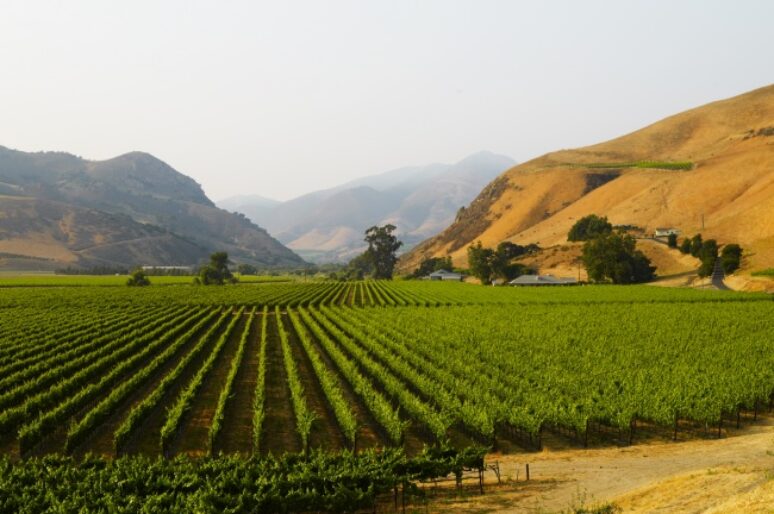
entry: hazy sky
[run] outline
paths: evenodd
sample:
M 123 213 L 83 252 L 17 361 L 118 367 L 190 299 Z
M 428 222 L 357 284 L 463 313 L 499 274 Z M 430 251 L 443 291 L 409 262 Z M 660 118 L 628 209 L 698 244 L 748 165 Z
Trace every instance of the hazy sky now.
M 284 199 L 360 176 L 407 165 L 455 161 L 484 148 L 524 161 L 549 151 L 594 143 L 628 132 L 675 112 L 774 83 L 774 1 L 488 1 L 484 0 L 282 1 L 18 1 L 0 0 L 0 145 L 27 151 L 63 150 L 96 160 L 135 150 L 148 151 L 200 182 L 212 199 L 251 193 Z

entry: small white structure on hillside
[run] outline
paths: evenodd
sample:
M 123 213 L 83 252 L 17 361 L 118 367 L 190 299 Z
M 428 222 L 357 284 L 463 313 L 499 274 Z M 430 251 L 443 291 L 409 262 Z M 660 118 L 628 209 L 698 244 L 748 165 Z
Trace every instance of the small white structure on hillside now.
M 571 285 L 577 285 L 578 283 L 577 279 L 569 277 L 555 277 L 552 275 L 522 275 L 509 282 L 510 285 L 519 286 L 548 286 Z
M 445 270 L 438 270 L 425 277 L 425 279 L 433 281 L 444 281 L 448 280 L 455 281 L 464 281 L 464 275 L 457 273 Z
M 673 234 L 678 236 L 679 232 L 677 229 L 673 228 L 656 228 L 654 233 L 654 237 L 658 238 L 659 237 L 667 237 Z

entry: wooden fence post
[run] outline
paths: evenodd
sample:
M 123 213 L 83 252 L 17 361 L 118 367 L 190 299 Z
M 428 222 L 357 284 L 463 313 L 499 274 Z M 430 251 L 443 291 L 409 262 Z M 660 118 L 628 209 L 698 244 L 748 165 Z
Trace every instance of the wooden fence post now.
M 526 465 L 525 463 L 526 477 L 526 481 L 529 481 L 530 479 L 530 470 L 528 462 Z
M 674 430 L 673 441 L 677 441 L 678 427 L 678 417 L 679 416 L 675 415 Z

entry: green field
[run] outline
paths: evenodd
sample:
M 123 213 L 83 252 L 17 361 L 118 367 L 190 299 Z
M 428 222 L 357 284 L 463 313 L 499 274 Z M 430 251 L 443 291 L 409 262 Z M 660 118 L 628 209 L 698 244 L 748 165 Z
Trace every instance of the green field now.
M 629 161 L 631 162 L 590 163 L 572 164 L 569 166 L 596 169 L 612 169 L 629 168 L 652 169 L 679 170 L 691 170 L 693 167 L 693 163 L 689 161 Z
M 323 282 L 246 283 L 233 286 L 125 287 L 8 287 L 0 290 L 0 448 L 11 460 L 52 454 L 122 456 L 123 467 L 140 473 L 129 458 L 203 457 L 224 454 L 261 456 L 304 453 L 318 449 L 337 451 L 398 448 L 415 457 L 426 447 L 463 448 L 485 446 L 507 451 L 531 451 L 542 447 L 546 436 L 564 438 L 574 444 L 629 444 L 643 437 L 687 438 L 703 431 L 720 434 L 737 419 L 750 420 L 771 407 L 774 390 L 774 305 L 771 295 L 631 286 L 590 286 L 530 289 L 423 282 Z M 34 459 L 23 467 L 0 461 L 0 477 L 13 489 L 26 468 L 31 475 L 41 472 Z M 75 462 L 58 460 L 56 466 L 79 468 Z M 167 465 L 154 463 L 154 473 L 167 473 Z

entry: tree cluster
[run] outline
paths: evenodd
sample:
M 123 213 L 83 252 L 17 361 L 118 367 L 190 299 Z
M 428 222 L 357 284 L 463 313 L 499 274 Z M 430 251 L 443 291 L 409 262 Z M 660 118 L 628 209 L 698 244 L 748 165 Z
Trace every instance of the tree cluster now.
M 604 234 L 608 234 L 613 231 L 613 227 L 606 217 L 602 217 L 592 214 L 580 219 L 572 226 L 568 234 L 568 241 L 574 242 L 579 241 L 587 241 Z
M 442 270 L 451 271 L 453 270 L 452 260 L 450 256 L 446 257 L 434 257 L 423 259 L 418 267 L 410 276 L 412 278 L 419 278 L 424 277 L 434 272 Z
M 655 267 L 651 266 L 651 262 L 641 251 L 636 249 L 636 242 L 633 236 L 624 233 L 628 226 L 621 226 L 615 230 L 607 218 L 591 214 L 580 219 L 572 226 L 568 234 L 568 241 L 585 241 L 582 251 L 582 261 L 587 270 L 589 278 L 596 282 L 610 281 L 615 284 L 626 284 L 646 282 L 652 280 L 655 276 Z
M 223 285 L 226 283 L 236 283 L 237 280 L 228 268 L 229 258 L 227 252 L 217 252 L 210 255 L 210 262 L 206 265 L 200 268 L 198 277 L 194 278 L 194 283 L 200 285 Z
M 717 243 L 714 239 L 703 240 L 701 234 L 697 234 L 690 238 L 685 238 L 680 245 L 679 249 L 682 253 L 691 255 L 701 260 L 701 262 L 698 273 L 700 277 L 706 277 L 711 275 L 716 264 L 718 257 L 725 273 L 732 273 L 740 267 L 742 253 L 742 249 L 738 244 L 732 243 L 724 246 L 719 257 L 719 247 Z
M 697 234 L 690 238 L 686 237 L 680 245 L 679 249 L 682 253 L 691 255 L 698 258 L 702 248 L 703 242 L 701 234 Z
M 650 260 L 640 251 L 636 249 L 635 239 L 630 235 L 614 232 L 609 233 L 603 233 L 587 241 L 583 247 L 582 260 L 587 270 L 590 279 L 596 282 L 610 281 L 615 284 L 628 284 L 646 282 L 652 280 L 655 276 L 655 267 L 651 266 Z
M 256 267 L 250 264 L 242 263 L 237 266 L 237 272 L 241 275 L 257 275 L 258 271 Z
M 717 243 L 714 239 L 708 239 L 702 243 L 697 256 L 701 262 L 698 273 L 700 277 L 706 277 L 712 275 L 718 256 L 719 249 Z
M 486 284 L 495 279 L 511 280 L 529 271 L 528 267 L 519 263 L 511 263 L 511 259 L 539 251 L 539 246 L 532 244 L 525 247 L 508 242 L 500 243 L 495 249 L 483 247 L 481 242 L 477 240 L 477 243 L 467 248 L 469 270 L 471 274 Z

